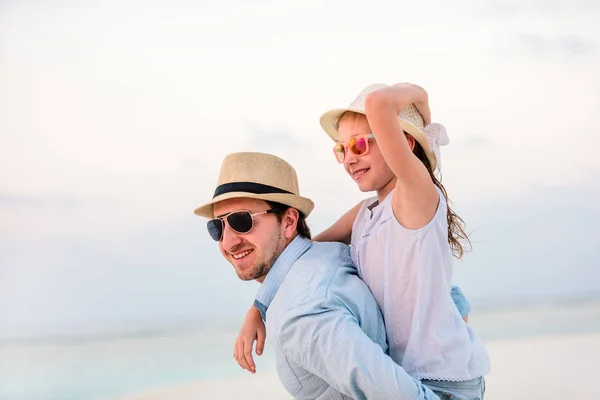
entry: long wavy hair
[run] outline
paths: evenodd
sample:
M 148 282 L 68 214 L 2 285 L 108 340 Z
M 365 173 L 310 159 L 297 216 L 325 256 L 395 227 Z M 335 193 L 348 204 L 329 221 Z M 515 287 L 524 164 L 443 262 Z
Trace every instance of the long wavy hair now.
M 450 201 L 448 197 L 447 192 L 441 181 L 437 179 L 432 169 L 430 161 L 421 145 L 415 140 L 415 146 L 412 153 L 424 164 L 433 182 L 441 191 L 446 201 L 447 208 L 448 242 L 453 254 L 457 259 L 461 259 L 463 257 L 464 253 L 470 251 L 472 247 L 469 237 L 465 230 L 465 224 L 462 218 L 457 215 L 450 206 Z

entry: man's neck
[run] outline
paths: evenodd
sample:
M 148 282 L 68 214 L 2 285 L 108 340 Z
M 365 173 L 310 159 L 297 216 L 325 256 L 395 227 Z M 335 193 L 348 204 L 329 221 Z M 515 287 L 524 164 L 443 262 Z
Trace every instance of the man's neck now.
M 295 235 L 283 242 L 285 243 L 283 247 L 277 256 L 269 267 L 269 271 L 270 271 L 273 265 L 277 260 L 283 252 L 289 245 L 298 235 L 297 232 Z M 261 284 L 265 281 L 264 280 L 268 274 L 268 271 L 267 274 L 266 274 L 254 280 Z

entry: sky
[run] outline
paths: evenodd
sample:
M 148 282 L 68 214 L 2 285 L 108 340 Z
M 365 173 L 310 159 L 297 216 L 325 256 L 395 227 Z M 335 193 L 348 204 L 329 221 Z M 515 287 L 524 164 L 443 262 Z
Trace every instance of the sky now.
M 307 222 L 317 233 L 368 194 L 361 193 L 332 156 L 332 143 L 317 121 L 325 110 L 346 106 L 363 87 L 375 82 L 414 82 L 429 92 L 433 121 L 445 124 L 451 143 L 442 149 L 443 180 L 454 206 L 472 234 L 473 252 L 456 264 L 455 282 L 460 285 L 476 308 L 488 303 L 507 304 L 532 299 L 552 300 L 600 293 L 598 230 L 600 222 L 599 94 L 600 90 L 600 4 L 594 1 L 515 0 L 390 2 L 324 1 L 124 1 L 58 0 L 53 2 L 4 0 L 0 7 L 0 338 L 30 337 L 223 324 L 239 325 L 259 284 L 239 281 L 206 232 L 205 220 L 194 215 L 192 210 L 212 197 L 221 161 L 231 151 L 271 152 L 289 161 L 297 169 L 301 193 L 317 204 Z

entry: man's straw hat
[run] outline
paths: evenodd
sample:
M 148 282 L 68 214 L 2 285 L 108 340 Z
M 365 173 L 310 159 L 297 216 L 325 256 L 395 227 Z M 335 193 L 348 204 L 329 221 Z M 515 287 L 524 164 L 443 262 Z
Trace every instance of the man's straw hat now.
M 311 200 L 300 196 L 297 175 L 293 167 L 282 159 L 270 154 L 251 152 L 241 152 L 227 155 L 222 164 L 215 192 L 211 201 L 195 209 L 194 214 L 208 218 L 213 218 L 213 204 L 232 198 L 248 198 L 276 202 L 295 208 L 301 212 L 307 217 L 315 206 Z

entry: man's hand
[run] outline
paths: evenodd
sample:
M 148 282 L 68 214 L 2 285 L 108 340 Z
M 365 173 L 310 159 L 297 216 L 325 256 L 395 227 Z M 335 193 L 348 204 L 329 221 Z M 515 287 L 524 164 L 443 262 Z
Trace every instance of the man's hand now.
M 256 355 L 262 355 L 266 338 L 266 329 L 259 310 L 255 307 L 251 307 L 247 314 L 244 322 L 236 339 L 234 346 L 234 357 L 237 362 L 242 368 L 247 370 L 254 374 L 256 371 L 256 367 L 253 359 L 252 352 L 254 341 L 256 341 Z

